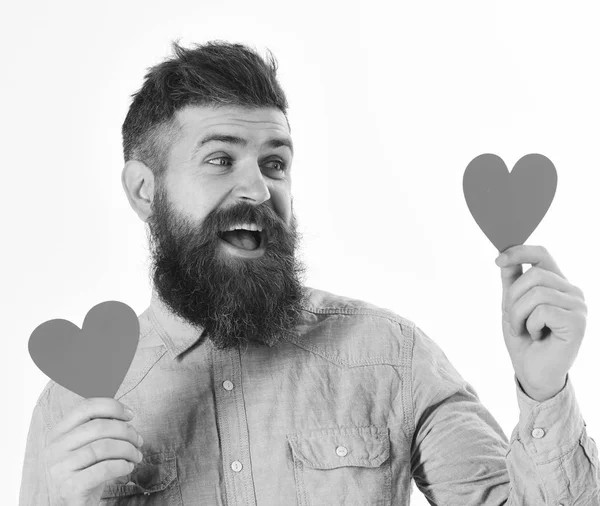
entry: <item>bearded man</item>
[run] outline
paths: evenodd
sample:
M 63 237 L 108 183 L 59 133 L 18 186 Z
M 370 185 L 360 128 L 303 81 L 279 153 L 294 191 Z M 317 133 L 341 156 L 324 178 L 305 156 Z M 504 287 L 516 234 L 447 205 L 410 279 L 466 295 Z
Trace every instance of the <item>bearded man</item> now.
M 582 291 L 568 282 L 544 247 L 525 246 L 509 248 L 501 268 L 503 291 L 503 332 L 513 367 L 520 418 L 510 441 L 471 387 L 452 366 L 440 348 L 413 322 L 391 311 L 303 285 L 304 267 L 297 258 L 298 234 L 291 193 L 293 148 L 285 95 L 276 78 L 277 65 L 273 56 L 267 61 L 243 44 L 211 42 L 188 49 L 174 43 L 174 56 L 150 69 L 134 98 L 122 128 L 125 163 L 121 182 L 132 209 L 148 227 L 152 263 L 150 306 L 139 316 L 140 338 L 134 360 L 115 398 L 84 399 L 50 380 L 35 406 L 27 442 L 20 505 L 369 505 L 409 505 L 412 479 L 433 505 L 598 504 L 598 461 L 596 444 L 588 437 L 568 374 L 584 334 L 586 311 Z M 535 265 L 523 275 L 521 263 Z

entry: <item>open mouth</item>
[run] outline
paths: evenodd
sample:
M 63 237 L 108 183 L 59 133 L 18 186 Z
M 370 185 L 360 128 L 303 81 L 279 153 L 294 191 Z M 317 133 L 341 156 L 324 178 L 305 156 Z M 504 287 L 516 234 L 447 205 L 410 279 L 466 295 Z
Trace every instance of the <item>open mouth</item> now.
M 219 232 L 218 235 L 221 240 L 239 249 L 247 251 L 254 251 L 259 249 L 263 249 L 266 245 L 266 231 L 255 225 L 249 225 L 243 224 L 241 225 L 235 225 L 228 230 Z

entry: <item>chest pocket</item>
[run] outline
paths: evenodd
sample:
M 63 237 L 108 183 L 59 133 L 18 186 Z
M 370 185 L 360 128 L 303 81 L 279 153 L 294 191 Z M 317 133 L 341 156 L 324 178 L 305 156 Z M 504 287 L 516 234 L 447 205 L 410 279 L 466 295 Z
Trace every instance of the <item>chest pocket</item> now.
M 370 505 L 387 506 L 391 504 L 390 442 L 387 427 L 368 426 L 366 427 L 343 427 L 314 430 L 307 433 L 288 435 L 287 439 L 292 451 L 298 506 Z
M 108 483 L 103 492 L 99 506 L 120 506 L 124 505 L 135 506 L 156 506 L 160 505 L 183 506 L 177 475 L 177 465 L 175 452 L 165 452 L 145 455 L 143 460 L 135 466 L 128 483 Z

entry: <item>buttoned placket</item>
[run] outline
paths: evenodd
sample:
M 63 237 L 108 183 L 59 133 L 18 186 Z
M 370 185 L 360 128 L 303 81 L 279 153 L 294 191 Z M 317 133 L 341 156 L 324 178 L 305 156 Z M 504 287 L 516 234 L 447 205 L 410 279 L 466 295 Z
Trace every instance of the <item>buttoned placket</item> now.
M 256 506 L 254 486 L 250 462 L 249 443 L 249 435 L 244 403 L 241 372 L 242 371 L 241 354 L 238 348 L 227 350 L 218 350 L 213 348 L 212 354 L 213 370 L 217 416 L 221 441 L 223 471 L 225 478 L 227 501 L 228 506 Z

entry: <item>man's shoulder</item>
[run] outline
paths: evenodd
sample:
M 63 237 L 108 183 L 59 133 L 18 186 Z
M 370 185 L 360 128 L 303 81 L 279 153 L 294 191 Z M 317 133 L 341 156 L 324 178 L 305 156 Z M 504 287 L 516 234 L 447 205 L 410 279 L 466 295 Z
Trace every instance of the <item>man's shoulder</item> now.
M 310 312 L 318 314 L 344 314 L 361 316 L 366 315 L 370 317 L 378 317 L 389 320 L 398 325 L 403 325 L 412 326 L 415 324 L 410 320 L 389 309 L 381 307 L 360 299 L 344 296 L 312 287 L 304 287 L 306 296 L 303 306 L 304 310 Z
M 402 365 L 408 358 L 406 345 L 411 343 L 415 324 L 407 318 L 395 312 L 360 299 L 340 295 L 311 287 L 305 287 L 306 296 L 303 306 L 303 316 L 297 337 L 288 339 L 299 347 L 342 365 L 353 366 L 376 365 Z

